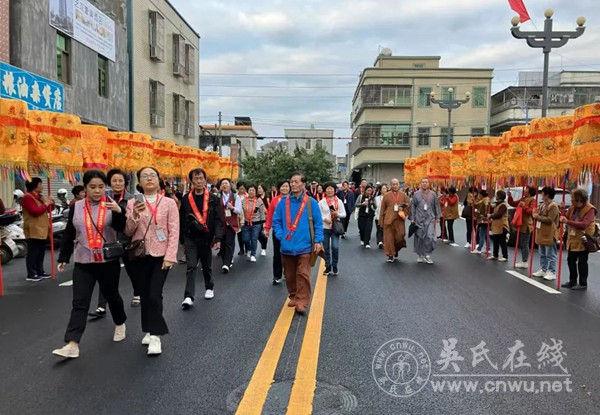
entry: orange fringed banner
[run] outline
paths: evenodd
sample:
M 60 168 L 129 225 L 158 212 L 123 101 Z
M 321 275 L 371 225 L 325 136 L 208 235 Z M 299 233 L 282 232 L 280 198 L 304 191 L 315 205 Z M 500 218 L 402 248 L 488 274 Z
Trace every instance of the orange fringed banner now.
M 428 167 L 428 157 L 426 152 L 417 157 L 415 165 L 415 185 L 417 185 L 422 179 L 427 177 Z
M 195 148 L 187 146 L 179 146 L 178 148 L 180 160 L 180 166 L 179 164 L 180 172 L 180 176 L 183 180 L 187 182 L 189 172 L 198 166 L 198 159 L 200 155 L 200 149 Z
M 81 123 L 79 117 L 69 114 L 41 111 L 28 111 L 29 127 L 29 162 L 30 170 L 41 172 L 53 177 L 66 178 L 74 182 L 74 174 L 82 170 L 83 163 L 81 141 Z
M 573 116 L 560 116 L 535 119 L 531 123 L 529 135 L 529 144 L 528 175 L 537 178 L 556 178 L 560 180 L 560 177 L 564 176 L 569 168 L 569 163 L 574 126 L 573 120 Z
M 218 177 L 221 178 L 230 178 L 230 177 L 232 173 L 232 163 L 229 157 L 220 157 L 219 159 L 220 169 Z
M 109 149 L 109 164 L 113 167 L 120 168 L 128 172 L 135 172 L 146 166 L 154 165 L 153 158 L 153 144 L 150 135 L 127 132 L 110 132 L 110 137 L 108 141 Z
M 28 114 L 27 105 L 24 101 L 18 100 L 0 99 L 0 167 L 2 174 L 0 178 L 4 178 L 8 177 L 9 170 L 14 169 L 26 170 L 29 155 L 28 150 L 28 141 L 29 137 L 28 124 Z
M 209 179 L 211 183 L 215 183 L 219 179 L 220 169 L 220 165 L 219 161 L 220 157 L 218 152 L 204 152 L 204 158 L 202 166 L 207 173 Z
M 153 153 L 154 165 L 160 173 L 163 178 L 171 178 L 179 176 L 181 172 L 181 164 L 179 160 L 179 153 L 176 145 L 174 142 L 161 140 L 153 140 Z
M 231 179 L 236 183 L 239 177 L 239 164 L 236 162 L 232 164 L 232 174 Z
M 106 127 L 97 125 L 82 125 L 80 129 L 81 133 L 83 164 L 83 170 L 99 169 L 100 170 L 105 171 L 109 168 L 107 148 L 110 135 Z
M 493 176 L 493 171 L 499 167 L 495 163 L 499 162 L 498 156 L 501 152 L 502 144 L 498 137 L 475 137 L 470 139 L 468 163 L 467 164 L 467 170 L 469 174 L 477 179 L 486 180 Z
M 404 162 L 404 182 L 407 187 L 416 185 L 415 171 L 416 167 L 416 163 L 417 159 L 415 158 L 407 158 Z
M 434 183 L 442 185 L 447 185 L 447 183 L 450 179 L 450 174 L 451 170 L 450 166 L 451 158 L 451 151 L 435 150 L 437 151 L 430 151 L 426 153 L 428 161 L 427 173 L 427 177 L 431 183 Z
M 451 179 L 457 181 L 461 181 L 465 179 L 468 175 L 467 168 L 468 159 L 469 155 L 469 147 L 470 143 L 466 142 L 461 142 L 459 143 L 454 143 L 452 149 L 451 153 L 450 168 L 450 175 Z
M 600 104 L 596 103 L 580 107 L 575 110 L 574 117 L 574 132 L 570 160 L 570 164 L 572 169 L 571 178 L 576 178 L 581 172 L 590 172 L 597 173 L 600 169 Z
M 528 150 L 529 132 L 530 126 L 516 126 L 511 128 L 510 132 L 508 148 L 506 154 L 506 175 L 513 178 L 528 176 Z

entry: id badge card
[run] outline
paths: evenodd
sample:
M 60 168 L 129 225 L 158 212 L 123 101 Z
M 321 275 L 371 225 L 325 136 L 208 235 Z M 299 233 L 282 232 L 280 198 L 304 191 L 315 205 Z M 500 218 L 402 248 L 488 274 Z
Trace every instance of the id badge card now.
M 536 229 L 541 229 L 541 225 L 542 223 L 538 221 L 537 223 L 536 221 Z
M 428 204 L 426 203 L 424 203 L 424 210 L 427 211 L 428 209 Z
M 570 229 L 569 231 L 569 235 L 574 236 L 576 235 L 576 233 L 575 229 Z
M 163 242 L 167 240 L 167 237 L 165 232 L 162 228 L 158 228 L 156 231 L 157 238 L 159 242 Z
M 230 210 L 228 209 L 226 209 L 225 212 L 225 217 L 231 217 L 231 215 L 232 215 Z
M 397 212 L 399 211 L 399 205 L 397 204 L 395 205 L 394 206 L 394 211 Z

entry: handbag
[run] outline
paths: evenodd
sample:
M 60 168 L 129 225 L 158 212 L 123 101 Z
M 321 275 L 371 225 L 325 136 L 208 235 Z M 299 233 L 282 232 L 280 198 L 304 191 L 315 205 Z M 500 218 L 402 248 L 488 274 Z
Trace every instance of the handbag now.
M 144 234 L 143 238 L 139 240 L 131 241 L 125 248 L 127 255 L 128 261 L 136 261 L 145 258 L 147 254 L 145 243 L 145 239 L 148 232 L 153 219 L 154 215 L 151 215 L 148 225 Z M 156 209 L 158 209 L 159 204 L 162 199 L 159 199 Z
M 587 233 L 585 233 L 583 239 L 583 243 L 585 250 L 589 253 L 594 253 L 599 251 L 600 250 L 600 246 L 598 240 L 593 236 Z
M 517 207 L 515 211 L 514 216 L 512 220 L 512 225 L 516 226 L 514 227 L 519 227 L 522 225 L 523 221 L 523 208 L 521 207 Z
M 409 232 L 408 237 L 410 238 L 418 229 L 418 227 L 415 222 L 411 222 L 411 224 L 409 226 Z
M 324 251 L 321 249 L 317 254 L 314 249 L 315 241 L 315 236 L 313 219 L 312 214 L 312 201 L 309 199 L 308 208 L 309 224 L 309 228 L 311 240 L 311 244 L 310 265 L 312 268 L 316 263 L 318 257 L 325 259 Z
M 343 224 L 341 220 L 337 218 L 333 221 L 332 227 L 334 234 L 340 236 L 344 234 L 345 232 Z
M 468 204 L 463 207 L 463 208 L 461 216 L 462 218 L 469 219 L 473 216 L 473 210 L 472 205 L 468 205 Z
M 91 215 L 91 213 L 89 210 L 85 209 L 90 217 L 91 222 L 98 233 L 102 238 L 104 242 L 102 248 L 103 257 L 106 261 L 111 260 L 117 259 L 123 256 L 125 252 L 124 249 L 123 244 L 119 242 L 113 243 L 107 243 L 107 242 L 103 234 L 99 230 Z

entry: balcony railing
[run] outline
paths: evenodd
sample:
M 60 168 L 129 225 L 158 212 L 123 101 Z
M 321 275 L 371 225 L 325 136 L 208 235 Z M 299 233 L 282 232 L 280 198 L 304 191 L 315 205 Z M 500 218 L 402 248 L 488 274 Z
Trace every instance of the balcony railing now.
M 380 137 L 371 137 L 367 138 L 355 138 L 351 140 L 350 147 L 350 154 L 354 155 L 359 149 L 372 148 L 384 150 L 389 149 L 410 149 L 410 144 L 408 139 L 398 137 L 394 139 L 390 138 Z

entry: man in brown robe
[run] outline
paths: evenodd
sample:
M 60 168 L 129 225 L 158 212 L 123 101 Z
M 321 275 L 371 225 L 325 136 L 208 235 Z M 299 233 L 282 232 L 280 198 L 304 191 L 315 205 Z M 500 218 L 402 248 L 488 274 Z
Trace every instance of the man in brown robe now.
M 392 179 L 391 184 L 391 190 L 382 198 L 381 203 L 379 222 L 383 227 L 384 237 L 384 251 L 387 257 L 387 262 L 394 262 L 397 257 L 399 250 L 406 247 L 405 233 L 406 235 L 405 220 L 410 212 L 410 199 L 404 192 L 400 191 L 399 179 Z

